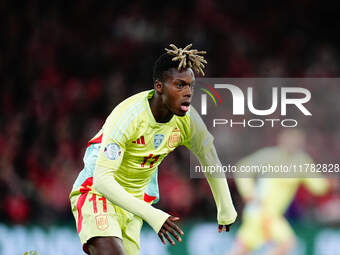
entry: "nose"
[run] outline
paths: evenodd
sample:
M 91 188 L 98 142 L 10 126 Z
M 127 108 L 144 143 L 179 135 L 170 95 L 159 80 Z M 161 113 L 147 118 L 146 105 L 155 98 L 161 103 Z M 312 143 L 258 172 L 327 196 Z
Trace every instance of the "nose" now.
M 187 85 L 185 91 L 184 92 L 184 96 L 189 97 L 191 97 L 192 96 L 193 88 L 192 86 Z

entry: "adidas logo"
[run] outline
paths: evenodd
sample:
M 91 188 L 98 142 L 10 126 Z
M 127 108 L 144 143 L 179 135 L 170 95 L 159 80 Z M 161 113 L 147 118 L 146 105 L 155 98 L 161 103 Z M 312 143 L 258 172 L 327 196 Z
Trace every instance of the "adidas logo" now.
M 145 141 L 144 136 L 141 136 L 141 137 L 137 139 L 138 140 L 131 142 L 133 143 L 145 145 Z

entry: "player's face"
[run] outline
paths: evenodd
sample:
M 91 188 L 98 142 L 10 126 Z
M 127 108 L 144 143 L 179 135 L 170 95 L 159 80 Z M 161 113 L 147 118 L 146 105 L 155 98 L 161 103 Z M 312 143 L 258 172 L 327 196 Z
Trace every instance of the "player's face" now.
M 181 71 L 176 70 L 178 69 L 173 68 L 168 71 L 168 74 L 164 84 L 162 96 L 162 100 L 164 104 L 170 112 L 179 116 L 184 116 L 189 109 L 190 104 L 193 91 L 193 88 L 195 80 L 194 74 L 191 68 Z

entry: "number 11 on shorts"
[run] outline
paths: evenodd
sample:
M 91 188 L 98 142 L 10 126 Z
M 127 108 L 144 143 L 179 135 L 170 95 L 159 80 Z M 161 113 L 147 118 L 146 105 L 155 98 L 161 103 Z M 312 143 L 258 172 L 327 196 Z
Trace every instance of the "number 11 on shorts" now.
M 96 194 L 93 194 L 91 198 L 90 197 L 89 202 L 92 202 L 93 203 L 93 207 L 94 213 L 98 213 L 97 205 L 97 198 Z M 106 213 L 107 211 L 107 201 L 105 197 L 100 197 L 98 200 L 101 200 L 103 205 L 103 212 Z

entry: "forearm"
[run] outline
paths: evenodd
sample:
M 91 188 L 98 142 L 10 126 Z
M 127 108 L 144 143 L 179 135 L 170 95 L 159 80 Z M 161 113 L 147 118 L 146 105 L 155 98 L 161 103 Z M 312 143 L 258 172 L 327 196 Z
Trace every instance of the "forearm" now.
M 190 140 L 186 141 L 185 145 L 196 155 L 200 162 L 203 167 L 208 167 L 205 169 L 210 169 L 211 166 L 218 167 L 213 169 L 222 169 L 216 150 L 213 143 L 214 138 L 208 131 L 202 119 L 195 109 L 193 107 L 190 115 L 191 121 L 190 132 L 191 130 Z M 233 205 L 228 186 L 224 173 L 214 173 L 204 172 L 212 191 L 217 208 L 217 217 L 219 225 L 228 225 L 234 222 L 237 216 L 236 210 Z
M 215 174 L 207 172 L 206 171 L 205 175 L 212 191 L 217 208 L 217 220 L 220 225 L 228 225 L 232 223 L 236 220 L 237 214 L 232 201 L 228 185 L 225 176 L 220 174 Z M 214 146 L 212 144 L 206 147 L 198 156 L 202 165 L 205 166 L 211 166 L 213 165 L 218 166 L 222 166 L 219 160 Z
M 96 166 L 94 173 L 93 185 L 94 189 L 106 197 L 108 200 L 126 210 L 142 218 L 153 228 L 156 233 L 158 233 L 161 227 L 166 220 L 170 215 L 160 210 L 153 207 L 147 203 L 134 197 L 134 196 L 129 193 L 114 179 L 113 170 L 111 169 L 99 166 Z
M 217 209 L 217 216 L 218 224 L 223 225 L 227 225 L 231 224 L 236 220 L 237 214 L 232 201 L 227 182 L 225 178 L 219 178 L 213 177 L 206 173 L 206 177 L 212 191 L 216 205 Z

